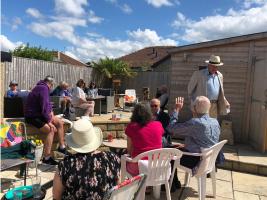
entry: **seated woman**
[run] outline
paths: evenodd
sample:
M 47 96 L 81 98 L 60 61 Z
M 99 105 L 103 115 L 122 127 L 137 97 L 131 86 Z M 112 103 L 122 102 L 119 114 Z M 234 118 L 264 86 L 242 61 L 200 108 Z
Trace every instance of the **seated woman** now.
M 72 103 L 74 107 L 78 107 L 86 110 L 85 114 L 83 115 L 88 116 L 93 116 L 94 114 L 94 108 L 95 102 L 93 101 L 87 101 L 86 99 L 86 95 L 83 90 L 85 86 L 85 83 L 83 79 L 79 79 L 77 83 L 75 88 L 73 89 L 72 94 Z
M 118 156 L 111 152 L 99 151 L 97 149 L 102 143 L 103 136 L 100 128 L 94 127 L 88 119 L 84 118 L 74 122 L 71 134 L 66 136 L 66 141 L 68 146 L 77 153 L 72 155 L 67 156 L 59 163 L 57 172 L 55 173 L 53 187 L 53 199 L 79 199 L 98 200 L 103 199 L 106 192 L 118 183 L 120 172 L 120 160 Z
M 9 87 L 10 89 L 7 91 L 6 96 L 9 98 L 13 98 L 18 96 L 19 92 L 19 90 L 17 88 L 18 84 L 17 82 L 13 80 L 13 81 L 10 82 Z
M 133 158 L 141 153 L 151 150 L 155 149 L 162 148 L 162 137 L 164 133 L 164 129 L 159 121 L 153 121 L 152 116 L 151 110 L 148 104 L 142 104 L 140 103 L 135 105 L 131 118 L 131 123 L 127 127 L 125 131 L 127 138 L 127 150 L 130 155 Z M 127 170 L 132 176 L 139 175 L 138 165 L 137 163 L 127 163 Z
M 89 85 L 89 89 L 88 87 L 86 93 L 89 97 L 93 97 L 97 96 L 98 92 L 98 90 L 95 83 L 91 81 Z

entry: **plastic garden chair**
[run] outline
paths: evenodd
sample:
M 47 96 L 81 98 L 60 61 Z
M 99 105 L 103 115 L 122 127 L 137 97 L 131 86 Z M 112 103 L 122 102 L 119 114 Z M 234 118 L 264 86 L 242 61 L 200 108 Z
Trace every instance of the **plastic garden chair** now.
M 201 153 L 193 153 L 183 152 L 183 155 L 200 156 L 201 156 L 201 160 L 198 167 L 193 175 L 192 169 L 184 167 L 185 166 L 180 165 L 180 163 L 176 161 L 174 164 L 174 168 L 179 168 L 186 172 L 185 175 L 185 186 L 188 186 L 190 181 L 190 176 L 193 176 L 198 179 L 198 184 L 199 198 L 200 200 L 204 200 L 205 199 L 206 191 L 206 180 L 207 174 L 211 174 L 212 183 L 213 191 L 213 196 L 216 197 L 216 178 L 215 173 L 216 175 L 215 169 L 215 165 L 216 159 L 220 151 L 224 145 L 227 141 L 228 140 L 224 140 L 209 148 L 202 149 Z M 170 181 L 170 186 L 172 183 L 174 174 L 174 170 L 173 172 Z
M 120 199 L 127 200 L 137 200 L 137 196 L 140 190 L 140 189 L 144 183 L 147 175 L 141 174 L 129 179 L 127 179 L 118 185 L 112 188 L 112 189 L 108 191 L 104 198 L 104 200 L 122 200 Z
M 172 148 L 161 148 L 163 149 L 158 149 L 145 152 L 140 154 L 133 158 L 126 154 L 121 156 L 121 177 L 123 180 L 126 176 L 128 177 L 132 176 L 126 171 L 126 162 L 138 163 L 139 172 L 147 175 L 146 181 L 145 181 L 142 192 L 140 192 L 139 198 L 140 200 L 145 198 L 145 190 L 146 186 L 153 186 L 153 191 L 155 199 L 160 197 L 160 186 L 164 183 L 166 190 L 166 195 L 168 200 L 172 199 L 171 198 L 170 193 L 170 189 L 169 180 L 171 173 L 171 168 L 170 161 L 174 159 L 178 159 L 179 160 L 182 155 L 182 153 L 180 150 Z M 147 158 L 147 160 L 142 160 L 143 158 Z

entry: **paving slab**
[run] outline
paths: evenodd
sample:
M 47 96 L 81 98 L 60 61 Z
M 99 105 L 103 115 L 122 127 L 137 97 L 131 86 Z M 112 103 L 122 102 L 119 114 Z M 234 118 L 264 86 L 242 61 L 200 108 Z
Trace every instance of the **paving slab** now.
M 245 145 L 238 145 L 238 153 L 239 159 L 241 162 L 248 163 L 256 164 L 264 166 L 267 166 L 267 153 L 260 153 L 255 151 L 252 147 Z
M 242 192 L 234 191 L 234 199 L 237 200 L 260 200 L 260 199 L 259 195 L 258 195 L 247 193 Z
M 217 180 L 221 180 L 231 182 L 232 180 L 232 175 L 231 171 L 222 169 L 218 169 L 216 174 L 216 178 Z
M 233 199 L 233 195 L 232 182 L 219 180 L 217 178 L 216 183 L 216 191 L 217 189 L 216 195 L 216 199 L 218 198 Z M 185 199 L 189 197 L 193 199 L 196 198 L 198 198 L 198 188 L 197 179 L 193 177 L 194 178 L 191 178 L 189 186 L 185 188 L 183 192 L 182 199 Z M 211 180 L 212 179 L 208 178 L 206 180 L 206 197 L 209 198 L 214 199 L 212 195 L 212 185 Z
M 250 174 L 243 173 L 237 172 L 232 172 L 233 182 L 233 189 L 236 191 L 249 193 L 257 195 L 267 196 L 267 177 L 254 175 Z
M 260 200 L 267 200 L 267 196 L 260 196 Z

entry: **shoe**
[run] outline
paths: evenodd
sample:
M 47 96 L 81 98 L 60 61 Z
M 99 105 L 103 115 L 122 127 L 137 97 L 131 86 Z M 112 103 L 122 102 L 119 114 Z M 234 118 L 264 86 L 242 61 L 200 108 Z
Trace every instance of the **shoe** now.
M 211 176 L 209 172 L 207 175 L 207 178 L 211 178 Z
M 46 160 L 45 158 L 42 159 L 42 163 L 50 165 L 58 165 L 58 162 L 56 161 L 51 157 L 50 158 Z
M 59 147 L 58 146 L 57 151 L 63 154 L 67 155 L 68 153 L 66 149 L 67 148 L 63 148 L 63 149 Z

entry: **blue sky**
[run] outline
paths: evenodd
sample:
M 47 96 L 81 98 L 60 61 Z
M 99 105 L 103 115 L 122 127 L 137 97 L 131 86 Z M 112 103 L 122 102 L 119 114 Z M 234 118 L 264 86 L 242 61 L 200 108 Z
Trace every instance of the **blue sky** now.
M 259 32 L 267 31 L 267 0 L 1 0 L 1 50 L 13 50 L 16 46 L 28 43 L 32 46 L 41 46 L 48 49 L 62 51 L 85 62 L 98 59 L 106 56 L 115 58 L 149 46 L 178 46 L 223 38 Z

